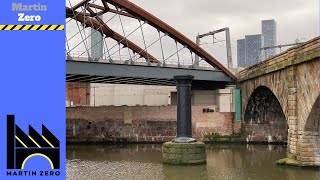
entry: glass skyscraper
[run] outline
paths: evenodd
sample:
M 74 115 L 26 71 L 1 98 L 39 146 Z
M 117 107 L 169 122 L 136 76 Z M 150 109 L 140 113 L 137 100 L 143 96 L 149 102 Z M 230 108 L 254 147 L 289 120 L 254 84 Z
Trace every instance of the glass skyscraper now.
M 245 61 L 245 39 L 241 39 L 237 40 L 237 57 L 238 67 L 245 67 L 246 62 Z
M 237 55 L 238 67 L 247 67 L 256 64 L 261 58 L 261 49 L 263 42 L 263 38 L 261 34 L 257 34 L 255 35 L 247 35 L 246 34 L 245 39 L 241 39 L 237 40 Z
M 276 23 L 273 19 L 271 20 L 262 20 L 262 34 L 264 42 L 263 43 L 263 47 L 265 47 L 276 46 L 277 42 L 277 30 Z M 263 52 L 263 55 L 264 59 L 267 59 L 275 55 L 276 53 L 276 49 L 274 48 L 272 49 L 268 49 Z
M 273 19 L 271 20 L 262 20 L 262 34 L 251 35 L 247 35 L 246 34 L 245 39 L 241 39 L 237 40 L 237 55 L 238 67 L 247 67 L 253 65 L 262 60 L 264 60 L 270 58 L 276 54 L 277 53 L 275 48 L 272 48 L 262 51 L 261 48 L 264 47 L 276 46 L 277 42 L 277 35 L 276 37 L 277 31 L 276 23 Z
M 91 56 L 92 60 L 97 61 L 99 61 L 100 58 L 102 58 L 103 52 L 103 46 L 104 42 L 103 39 L 104 38 L 101 32 L 96 30 L 92 28 L 91 29 Z M 100 15 L 99 18 L 103 19 L 102 15 L 101 17 Z
M 256 64 L 259 60 L 261 55 L 260 51 L 261 53 L 260 49 L 262 45 L 263 39 L 261 34 L 258 34 L 254 35 L 246 35 L 245 38 L 245 67 L 250 66 Z

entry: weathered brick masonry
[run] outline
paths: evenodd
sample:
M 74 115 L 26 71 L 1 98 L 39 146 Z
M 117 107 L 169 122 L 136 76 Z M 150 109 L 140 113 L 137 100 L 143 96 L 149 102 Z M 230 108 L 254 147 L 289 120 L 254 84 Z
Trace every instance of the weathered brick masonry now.
M 282 131 L 288 132 L 288 149 L 289 157 L 295 157 L 301 165 L 312 166 L 320 166 L 320 103 L 319 97 L 320 93 L 320 36 L 301 45 L 291 48 L 287 51 L 268 60 L 246 69 L 240 72 L 240 85 L 242 96 L 242 110 L 243 120 L 246 133 L 249 134 L 253 130 L 247 127 L 251 120 L 250 111 L 250 102 L 256 91 L 263 87 L 268 89 L 273 94 L 280 105 L 268 109 L 279 109 L 283 112 L 287 126 L 283 126 Z M 255 103 L 259 107 L 257 112 L 262 117 L 261 108 L 269 108 L 266 106 L 260 106 L 265 103 L 263 98 L 257 99 Z M 270 129 L 274 129 L 271 124 L 266 121 L 256 121 L 255 124 L 257 127 L 266 126 L 270 126 Z M 261 138 L 269 132 L 265 131 L 257 131 L 259 128 L 254 132 L 261 133 Z M 283 121 L 279 112 L 279 116 L 275 116 L 274 121 Z M 269 114 L 276 111 L 267 111 Z M 251 114 L 255 114 L 253 111 Z
M 90 83 L 81 83 L 67 82 L 66 85 L 66 99 L 70 101 L 72 101 L 73 105 L 89 105 L 90 103 Z M 70 103 L 72 102 L 68 102 Z M 69 104 L 68 106 L 70 106 Z
M 135 106 L 131 107 L 127 106 L 102 106 L 100 107 L 73 107 L 67 108 L 67 140 L 72 141 L 93 141 L 121 139 L 128 139 L 131 141 L 168 141 L 175 137 L 176 133 L 176 106 L 162 106 L 158 107 L 146 106 Z M 203 112 L 203 108 L 208 108 L 208 106 L 192 106 L 192 113 L 193 136 L 197 138 L 202 139 L 206 134 L 218 133 L 222 135 L 230 135 L 239 132 L 240 128 L 240 122 L 234 122 L 234 113 L 222 112 Z

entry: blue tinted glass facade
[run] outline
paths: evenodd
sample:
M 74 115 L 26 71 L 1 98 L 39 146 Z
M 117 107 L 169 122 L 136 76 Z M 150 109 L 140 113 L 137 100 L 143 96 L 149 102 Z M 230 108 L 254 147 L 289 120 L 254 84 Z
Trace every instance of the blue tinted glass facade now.
M 262 23 L 262 35 L 264 40 L 263 44 L 263 48 L 264 47 L 276 46 L 277 42 L 277 26 L 275 21 L 273 20 L 263 20 Z M 277 53 L 276 50 L 277 49 L 269 49 L 265 50 L 263 54 L 264 54 L 264 59 L 267 59 L 273 56 Z
M 250 66 L 255 64 L 259 61 L 261 53 L 260 54 L 260 49 L 262 46 L 263 39 L 261 34 L 256 34 L 258 35 L 246 35 L 245 38 L 245 67 Z
M 237 55 L 238 67 L 245 67 L 245 39 L 241 39 L 237 40 Z

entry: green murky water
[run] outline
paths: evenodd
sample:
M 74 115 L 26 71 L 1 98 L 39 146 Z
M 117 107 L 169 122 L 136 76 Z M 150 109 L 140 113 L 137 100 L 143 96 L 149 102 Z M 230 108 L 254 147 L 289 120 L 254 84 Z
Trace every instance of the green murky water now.
M 88 145 L 72 146 L 67 146 L 67 179 L 84 180 L 160 180 L 204 180 L 208 179 L 227 180 L 320 180 L 320 169 L 307 169 L 288 167 L 284 167 L 275 165 L 275 161 L 286 156 L 286 146 L 258 145 L 207 145 L 207 165 L 184 166 L 162 165 L 162 160 L 161 145 L 143 144 L 137 145 L 119 145 L 113 146 L 109 145 L 99 146 Z

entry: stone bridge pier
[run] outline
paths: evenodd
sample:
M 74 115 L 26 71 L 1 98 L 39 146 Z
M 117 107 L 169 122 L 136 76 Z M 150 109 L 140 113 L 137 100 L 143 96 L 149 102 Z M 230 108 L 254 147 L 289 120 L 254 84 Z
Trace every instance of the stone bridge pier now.
M 278 55 L 270 59 L 248 68 L 240 72 L 239 85 L 241 90 L 242 122 L 245 133 L 248 141 L 266 141 L 270 142 L 287 141 L 288 146 L 287 158 L 278 161 L 277 164 L 283 164 L 303 166 L 320 166 L 320 102 L 319 98 L 320 92 L 320 36 L 300 45 L 289 49 L 285 52 Z

